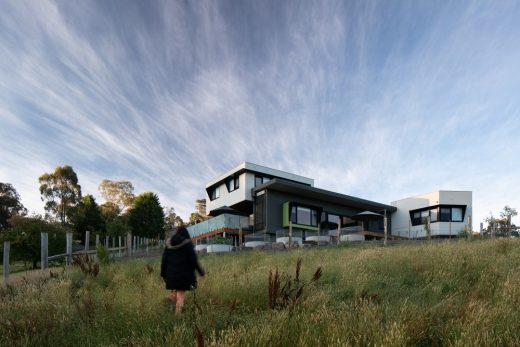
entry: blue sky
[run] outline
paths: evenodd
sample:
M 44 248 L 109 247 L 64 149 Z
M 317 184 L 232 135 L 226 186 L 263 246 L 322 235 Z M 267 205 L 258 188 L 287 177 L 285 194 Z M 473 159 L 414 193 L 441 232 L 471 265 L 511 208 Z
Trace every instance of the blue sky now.
M 194 200 L 204 195 L 204 183 L 244 161 L 248 161 L 314 178 L 318 187 L 385 203 L 402 198 L 439 189 L 473 191 L 475 227 L 491 210 L 496 214 L 506 203 L 520 210 L 520 2 L 511 1 L 320 1 L 134 1 L 0 1 L 0 181 L 13 183 L 27 208 L 40 213 L 44 208 L 38 192 L 38 176 L 66 163 L 76 170 L 84 192 L 98 196 L 97 187 L 102 179 L 129 179 L 138 193 L 149 190 L 159 193 L 163 205 L 172 206 L 184 217 L 194 210 Z

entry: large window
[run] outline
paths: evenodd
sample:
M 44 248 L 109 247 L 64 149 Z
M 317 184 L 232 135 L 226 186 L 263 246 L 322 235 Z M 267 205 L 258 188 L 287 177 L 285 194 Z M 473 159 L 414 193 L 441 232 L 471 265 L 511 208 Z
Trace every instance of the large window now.
M 465 210 L 466 206 L 452 206 L 440 205 L 442 206 L 437 206 L 415 210 L 410 211 L 410 215 L 411 221 L 413 226 L 425 224 L 429 216 L 431 223 L 442 222 L 463 222 Z
M 462 212 L 462 208 L 458 207 L 454 207 L 453 209 L 452 207 L 452 221 L 455 222 L 461 222 L 463 221 Z
M 441 207 L 440 210 L 440 221 L 443 222 L 449 222 L 451 217 L 451 208 L 443 207 Z
M 316 226 L 317 228 L 318 222 L 318 212 L 316 209 L 308 207 L 292 205 L 291 210 L 291 222 L 294 224 L 306 225 L 311 226 Z

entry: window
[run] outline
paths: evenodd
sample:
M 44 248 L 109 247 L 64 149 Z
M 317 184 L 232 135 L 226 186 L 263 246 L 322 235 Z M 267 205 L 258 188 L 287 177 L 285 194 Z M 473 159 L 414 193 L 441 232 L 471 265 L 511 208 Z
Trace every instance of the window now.
M 265 176 L 257 175 L 255 177 L 255 186 L 261 185 L 270 181 L 270 178 Z
M 291 208 L 290 221 L 295 224 L 305 225 L 312 226 L 318 226 L 318 210 L 308 207 L 293 205 Z
M 455 222 L 461 222 L 463 221 L 462 212 L 462 208 L 458 207 L 453 207 L 452 210 L 452 221 Z
M 431 209 L 430 212 L 430 221 L 433 223 L 438 221 L 438 210 L 436 207 L 435 209 Z
M 441 207 L 440 210 L 440 221 L 443 222 L 449 222 L 451 218 L 451 208 Z
M 420 225 L 421 223 L 421 212 L 414 212 L 412 216 L 412 225 Z
M 231 192 L 239 188 L 239 176 L 238 176 L 230 179 L 227 184 L 228 190 L 230 192 Z
M 310 225 L 311 225 L 311 211 L 309 208 L 301 207 L 297 207 L 297 224 Z
M 426 223 L 427 217 L 429 217 L 431 223 L 442 222 L 462 222 L 464 217 L 465 210 L 466 206 L 457 206 L 442 205 L 438 206 L 416 210 L 410 211 L 410 215 L 411 221 L 413 226 L 421 225 Z
M 340 224 L 340 217 L 336 215 L 330 214 L 328 216 L 328 226 L 329 230 L 333 230 L 337 229 Z
M 210 199 L 213 200 L 214 200 L 220 197 L 220 187 L 218 187 L 214 188 L 211 192 Z

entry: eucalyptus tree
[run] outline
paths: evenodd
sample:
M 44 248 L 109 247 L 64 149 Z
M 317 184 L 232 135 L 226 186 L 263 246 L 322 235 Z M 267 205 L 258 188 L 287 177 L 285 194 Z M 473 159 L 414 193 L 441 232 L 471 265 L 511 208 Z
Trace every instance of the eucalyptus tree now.
M 78 183 L 78 179 L 77 175 L 71 166 L 66 165 L 64 166 L 59 166 L 51 173 L 45 173 L 39 177 L 40 191 L 42 197 L 42 201 L 46 201 L 45 206 L 45 210 L 49 213 L 54 214 L 60 221 L 63 225 L 67 220 L 69 210 L 77 205 L 81 200 L 81 187 Z

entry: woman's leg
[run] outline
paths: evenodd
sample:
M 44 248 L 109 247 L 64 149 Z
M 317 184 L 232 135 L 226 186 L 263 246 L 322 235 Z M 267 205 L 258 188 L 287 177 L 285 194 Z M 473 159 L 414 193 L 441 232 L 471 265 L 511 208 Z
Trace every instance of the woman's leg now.
M 168 299 L 171 301 L 175 301 L 176 299 L 176 290 L 172 290 L 170 294 L 168 295 Z
M 184 305 L 185 297 L 185 291 L 176 290 L 176 314 L 180 314 Z

